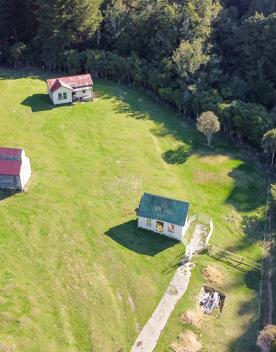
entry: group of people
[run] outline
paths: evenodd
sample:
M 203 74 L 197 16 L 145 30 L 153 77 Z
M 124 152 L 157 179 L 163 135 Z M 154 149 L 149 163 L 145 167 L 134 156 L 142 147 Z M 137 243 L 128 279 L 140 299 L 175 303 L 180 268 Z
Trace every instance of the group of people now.
M 211 314 L 213 309 L 214 308 L 218 308 L 220 303 L 220 296 L 218 292 L 216 291 L 209 291 L 208 293 L 207 291 L 201 299 L 200 302 L 201 309 L 207 314 Z

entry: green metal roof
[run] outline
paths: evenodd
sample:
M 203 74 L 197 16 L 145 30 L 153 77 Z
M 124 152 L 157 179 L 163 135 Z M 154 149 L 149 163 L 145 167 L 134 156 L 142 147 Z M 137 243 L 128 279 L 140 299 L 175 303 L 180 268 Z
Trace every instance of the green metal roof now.
M 172 199 L 150 194 L 146 192 L 142 197 L 140 203 L 139 208 L 137 212 L 137 215 L 145 218 L 154 219 L 166 222 L 177 225 L 184 226 L 188 213 L 189 203 L 182 201 Z

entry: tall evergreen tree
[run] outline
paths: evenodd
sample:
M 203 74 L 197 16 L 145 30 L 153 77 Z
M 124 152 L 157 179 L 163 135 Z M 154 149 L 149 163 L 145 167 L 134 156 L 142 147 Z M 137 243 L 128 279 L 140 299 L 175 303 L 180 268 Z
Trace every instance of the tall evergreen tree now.
M 7 55 L 9 46 L 14 44 L 18 42 L 22 42 L 26 44 L 30 42 L 34 35 L 36 31 L 36 21 L 34 15 L 34 0 L 23 0 L 19 1 L 15 0 L 0 0 L 0 51 L 4 56 Z
M 90 40 L 98 28 L 101 21 L 101 17 L 100 8 L 101 0 L 36 0 L 36 17 L 39 26 L 38 33 L 35 39 L 36 45 L 40 47 L 42 60 L 48 65 L 56 66 L 60 61 L 60 55 L 65 49 L 69 49 L 83 42 Z

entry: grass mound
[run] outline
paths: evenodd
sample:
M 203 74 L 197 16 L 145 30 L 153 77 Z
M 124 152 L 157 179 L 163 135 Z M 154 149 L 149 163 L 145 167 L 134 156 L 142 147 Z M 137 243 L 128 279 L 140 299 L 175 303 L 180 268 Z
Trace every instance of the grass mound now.
M 209 265 L 203 269 L 203 270 L 202 274 L 204 278 L 208 283 L 213 284 L 218 286 L 222 286 L 224 282 L 224 277 L 223 273 L 213 266 Z
M 180 319 L 183 323 L 187 323 L 192 325 L 199 329 L 201 327 L 203 320 L 203 316 L 202 312 L 198 310 L 196 311 L 189 310 L 181 314 Z
M 190 330 L 187 330 L 179 335 L 176 341 L 171 344 L 170 347 L 173 352 L 197 352 L 201 351 L 203 345 L 199 342 L 197 337 L 195 333 Z

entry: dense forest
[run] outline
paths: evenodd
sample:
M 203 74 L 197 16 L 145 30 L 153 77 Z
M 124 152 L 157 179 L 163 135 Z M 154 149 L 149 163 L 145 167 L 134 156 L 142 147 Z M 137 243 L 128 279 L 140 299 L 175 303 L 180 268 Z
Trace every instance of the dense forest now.
M 29 64 L 70 73 L 89 71 L 96 77 L 106 78 L 137 85 L 153 92 L 162 100 L 175 107 L 180 113 L 195 119 L 201 112 L 211 110 L 217 114 L 226 134 L 256 146 L 260 146 L 264 133 L 276 127 L 276 0 L 81 0 L 0 0 L 0 61 L 15 66 Z

